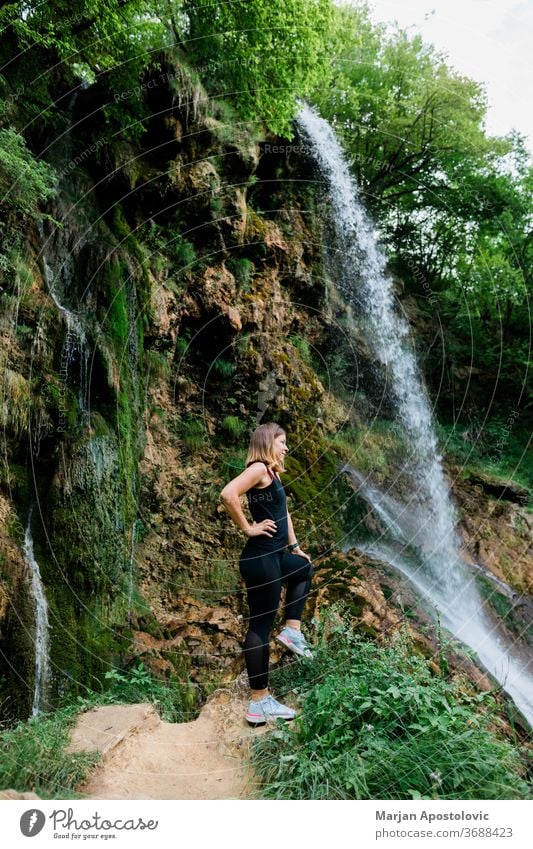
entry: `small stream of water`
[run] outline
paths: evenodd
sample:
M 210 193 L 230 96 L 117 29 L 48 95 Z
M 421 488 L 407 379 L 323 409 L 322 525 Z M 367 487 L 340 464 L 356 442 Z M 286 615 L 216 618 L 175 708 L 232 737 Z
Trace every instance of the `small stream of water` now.
M 49 653 L 49 629 L 48 606 L 38 563 L 35 558 L 31 530 L 31 519 L 32 511 L 30 510 L 25 534 L 23 550 L 24 559 L 31 578 L 30 592 L 34 603 L 35 617 L 35 634 L 34 638 L 35 660 L 34 691 L 32 710 L 32 716 L 38 716 L 45 703 L 50 670 Z
M 65 318 L 67 331 L 62 350 L 60 372 L 65 380 L 77 370 L 78 398 L 79 407 L 82 412 L 88 412 L 88 379 L 89 347 L 85 331 L 80 316 L 68 308 L 62 301 L 64 295 L 59 293 L 61 288 L 64 292 L 73 291 L 73 274 L 72 263 L 65 259 L 61 264 L 60 268 L 54 268 L 48 253 L 49 238 L 46 237 L 43 222 L 39 221 L 38 226 L 42 246 L 41 255 L 45 280 L 49 294 L 60 312 Z

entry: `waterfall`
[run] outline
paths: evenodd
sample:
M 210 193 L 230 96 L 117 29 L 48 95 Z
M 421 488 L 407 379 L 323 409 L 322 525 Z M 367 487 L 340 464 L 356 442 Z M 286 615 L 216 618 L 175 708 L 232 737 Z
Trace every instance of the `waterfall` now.
M 35 616 L 35 635 L 34 639 L 35 655 L 34 696 L 33 695 L 32 715 L 37 716 L 42 708 L 45 701 L 50 668 L 49 661 L 49 630 L 48 607 L 39 567 L 34 555 L 33 542 L 31 531 L 31 518 L 32 512 L 30 508 L 23 549 L 24 559 L 31 577 L 31 594 L 34 602 Z
M 49 241 L 45 236 L 43 221 L 38 221 L 38 228 L 42 244 L 41 257 L 43 265 L 44 277 L 48 291 L 54 303 L 65 319 L 67 330 L 61 355 L 60 372 L 66 381 L 73 370 L 74 363 L 78 361 L 78 403 L 81 411 L 86 413 L 88 409 L 88 374 L 89 348 L 86 334 L 79 316 L 65 306 L 59 293 L 58 289 L 60 281 L 65 292 L 71 291 L 73 287 L 73 277 L 72 258 L 66 253 L 67 258 L 62 264 L 60 268 L 54 271 L 48 256 L 47 246 Z
M 137 538 L 137 519 L 135 519 L 132 524 L 131 528 L 130 543 L 130 549 L 128 561 L 128 593 L 127 604 L 128 626 L 131 626 L 131 615 L 133 598 L 134 578 L 135 553 Z
M 366 340 L 383 375 L 394 405 L 397 424 L 410 448 L 403 470 L 409 483 L 401 501 L 383 492 L 352 469 L 347 470 L 362 495 L 380 518 L 389 539 L 379 549 L 381 557 L 404 572 L 422 595 L 438 608 L 448 630 L 477 653 L 479 659 L 511 696 L 528 721 L 533 725 L 533 679 L 527 670 L 527 658 L 512 657 L 497 624 L 485 610 L 471 573 L 462 555 L 456 527 L 456 516 L 445 478 L 433 423 L 430 402 L 414 354 L 409 345 L 409 324 L 395 308 L 392 282 L 386 271 L 386 258 L 379 248 L 374 225 L 360 200 L 358 189 L 332 127 L 305 105 L 296 118 L 301 134 L 307 141 L 327 189 L 330 208 L 332 243 L 326 250 L 325 261 L 329 276 L 351 309 L 363 318 Z

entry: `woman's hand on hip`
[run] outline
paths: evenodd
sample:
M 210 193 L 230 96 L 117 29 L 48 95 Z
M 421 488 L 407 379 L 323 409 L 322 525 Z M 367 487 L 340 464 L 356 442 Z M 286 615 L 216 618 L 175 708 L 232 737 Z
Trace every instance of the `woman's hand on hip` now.
M 303 552 L 301 548 L 298 546 L 297 548 L 293 549 L 290 553 L 298 556 L 303 557 L 308 561 L 311 562 L 311 558 L 307 553 Z
M 277 532 L 277 525 L 273 520 L 265 519 L 258 523 L 254 521 L 252 525 L 245 531 L 248 537 L 253 537 L 265 535 L 271 538 Z

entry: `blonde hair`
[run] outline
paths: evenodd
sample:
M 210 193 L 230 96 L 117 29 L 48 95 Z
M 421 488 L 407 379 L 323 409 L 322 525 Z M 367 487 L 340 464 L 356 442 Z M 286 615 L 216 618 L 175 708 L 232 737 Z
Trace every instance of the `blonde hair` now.
M 251 435 L 246 461 L 246 465 L 255 461 L 266 461 L 273 470 L 277 472 L 284 471 L 283 463 L 280 464 L 278 459 L 274 454 L 274 439 L 286 432 L 276 423 L 271 422 L 257 426 Z

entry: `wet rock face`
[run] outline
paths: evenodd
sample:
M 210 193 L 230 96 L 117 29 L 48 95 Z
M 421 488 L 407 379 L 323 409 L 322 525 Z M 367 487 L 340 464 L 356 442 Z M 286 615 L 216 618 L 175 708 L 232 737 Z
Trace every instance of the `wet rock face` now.
M 475 478 L 460 483 L 456 488 L 456 495 L 459 502 L 461 523 L 468 550 L 473 560 L 479 562 L 518 593 L 533 594 L 533 523 L 531 515 L 525 508 L 517 504 L 508 483 L 504 481 L 499 481 L 500 497 L 493 497 L 494 478 L 488 493 L 484 483 Z M 522 487 L 518 494 L 522 495 Z

